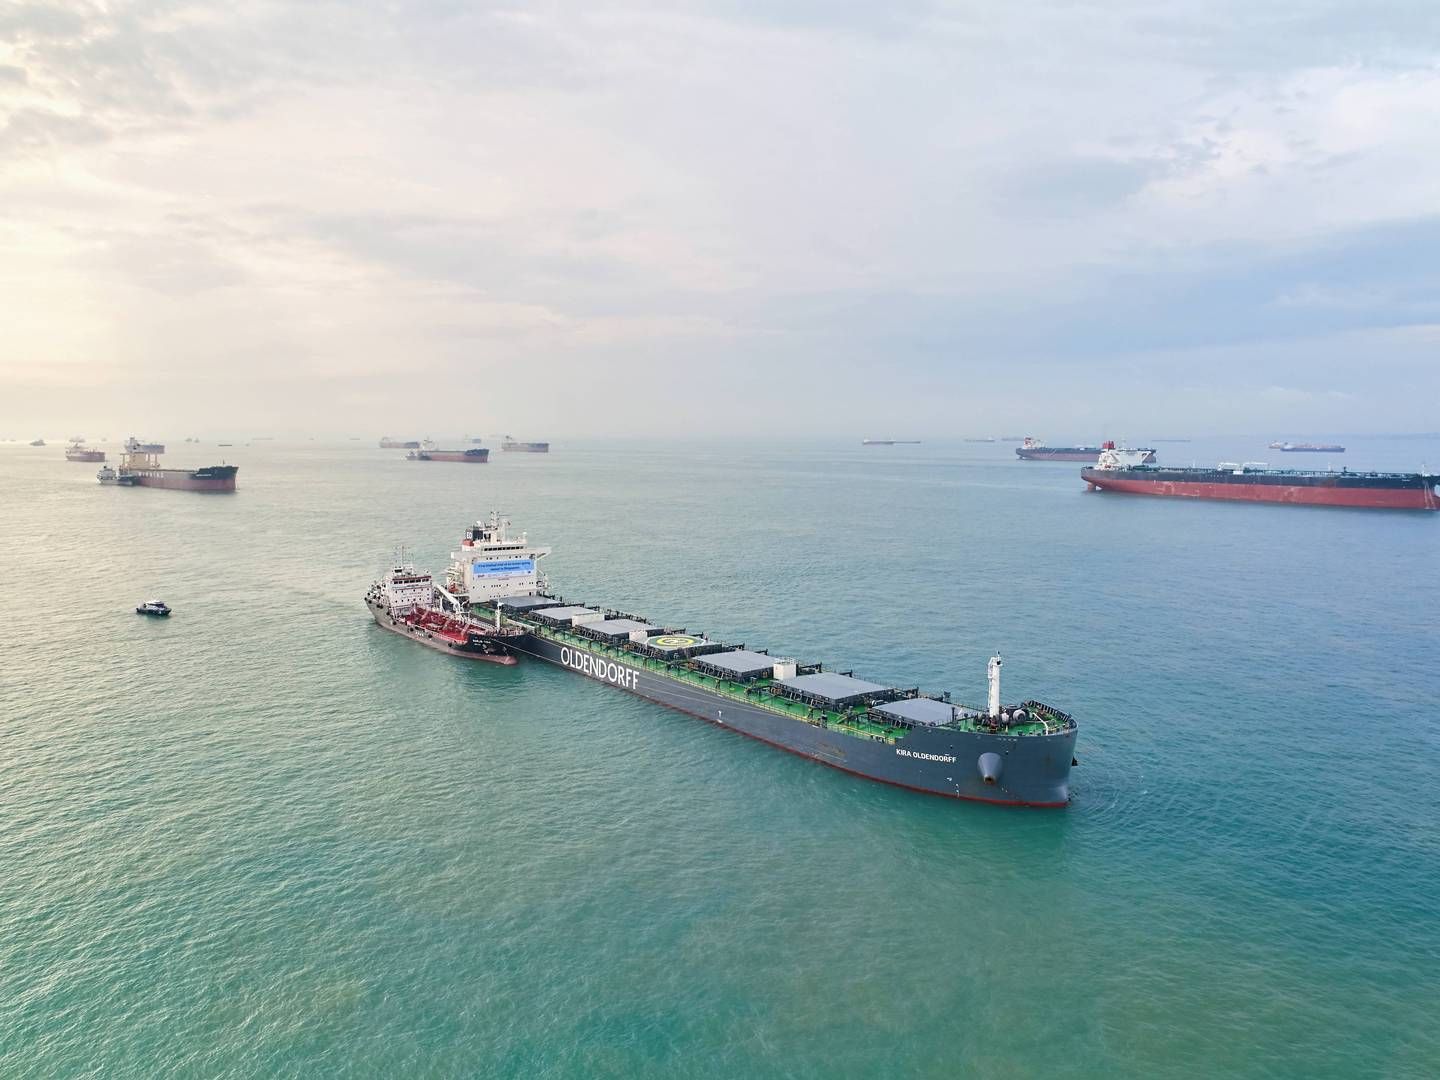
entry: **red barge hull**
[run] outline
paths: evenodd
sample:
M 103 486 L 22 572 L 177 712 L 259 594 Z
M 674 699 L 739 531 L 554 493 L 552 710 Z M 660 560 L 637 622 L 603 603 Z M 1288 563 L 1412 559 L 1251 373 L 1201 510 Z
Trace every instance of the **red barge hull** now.
M 1107 470 L 1085 469 L 1082 474 L 1090 488 L 1135 494 L 1186 498 L 1361 508 L 1420 510 L 1440 510 L 1440 497 L 1435 493 L 1434 478 L 1417 477 L 1416 481 L 1428 479 L 1430 483 L 1419 482 L 1403 486 L 1349 486 L 1343 474 L 1310 483 L 1239 483 L 1219 481 L 1192 481 L 1105 474 Z
M 484 640 L 470 621 L 454 618 L 432 610 L 420 609 L 399 617 L 392 616 L 383 604 L 367 598 L 367 604 L 377 625 L 441 652 L 457 657 L 508 666 L 518 664 L 517 658 L 498 643 Z

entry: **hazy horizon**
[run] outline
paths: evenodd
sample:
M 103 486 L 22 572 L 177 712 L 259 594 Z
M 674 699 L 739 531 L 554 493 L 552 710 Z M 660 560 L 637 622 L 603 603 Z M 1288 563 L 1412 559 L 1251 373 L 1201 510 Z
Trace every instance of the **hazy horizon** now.
M 1324 1 L 1069 5 L 718 3 L 469 6 L 459 3 L 227 6 L 161 1 L 144 3 L 16 3 L 0 13 L 0 438 L 265 434 L 342 438 L 509 431 L 522 438 L 763 435 L 783 439 L 1037 435 L 1045 437 L 1380 434 L 1432 431 L 1440 387 L 1440 301 L 1433 262 L 1440 216 L 1440 14 L 1399 0 L 1354 9 Z

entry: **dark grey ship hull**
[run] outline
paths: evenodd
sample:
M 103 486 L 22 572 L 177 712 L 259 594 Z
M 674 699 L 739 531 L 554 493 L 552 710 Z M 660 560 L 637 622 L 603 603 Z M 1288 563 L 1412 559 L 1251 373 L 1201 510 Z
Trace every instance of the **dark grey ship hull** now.
M 860 738 L 706 691 L 702 688 L 628 665 L 571 644 L 561 644 L 534 633 L 506 641 L 514 651 L 541 659 L 666 706 L 852 774 L 930 794 L 995 803 L 1043 807 L 1064 806 L 1069 798 L 1068 784 L 1076 736 L 1075 728 L 1048 735 L 1012 735 L 925 728 L 910 729 L 897 741 Z M 986 763 L 995 782 L 987 783 L 981 773 L 981 755 L 998 755 L 999 776 L 993 760 Z

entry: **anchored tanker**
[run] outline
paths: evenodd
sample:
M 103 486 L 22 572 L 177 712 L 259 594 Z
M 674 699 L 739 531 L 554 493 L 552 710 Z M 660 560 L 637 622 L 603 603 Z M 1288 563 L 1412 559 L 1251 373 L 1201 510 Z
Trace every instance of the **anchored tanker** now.
M 1108 441 L 1098 446 L 1049 447 L 1041 441 L 1027 436 L 1020 447 L 1015 450 L 1017 457 L 1025 460 L 1097 462 L 1103 450 L 1112 449 L 1116 446 L 1113 441 Z M 1156 451 L 1152 448 L 1141 448 L 1135 452 L 1142 454 L 1141 461 L 1150 462 L 1156 461 Z
M 388 573 L 373 585 L 364 598 L 377 625 L 428 647 L 459 657 L 513 666 L 517 661 L 507 649 L 504 642 L 464 614 L 453 610 L 446 610 L 430 574 L 415 571 L 402 554 Z
M 1081 477 L 1089 489 L 1187 498 L 1382 509 L 1440 510 L 1440 476 L 1420 473 L 1341 472 L 1269 469 L 1264 463 L 1221 463 L 1214 468 L 1159 468 L 1124 457 L 1125 452 L 1107 449 L 1094 467 L 1082 468 Z
M 1040 701 L 1001 702 L 999 656 L 990 660 L 988 706 L 976 709 L 952 702 L 948 694 L 923 694 L 917 689 L 869 680 L 661 624 L 603 606 L 568 603 L 550 593 L 537 565 L 551 550 L 508 533 L 508 521 L 494 514 L 467 529 L 443 585 L 434 586 L 435 607 L 467 619 L 467 634 L 489 625 L 495 643 L 518 655 L 548 661 L 573 672 L 847 772 L 928 793 L 1014 805 L 1061 806 L 1067 802 L 1077 725 L 1069 715 Z

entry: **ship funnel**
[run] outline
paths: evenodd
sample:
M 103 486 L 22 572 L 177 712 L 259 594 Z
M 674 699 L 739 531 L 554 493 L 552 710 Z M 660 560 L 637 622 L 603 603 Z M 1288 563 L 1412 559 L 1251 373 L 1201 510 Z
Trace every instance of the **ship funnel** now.
M 989 687 L 988 714 L 991 719 L 998 719 L 1000 712 L 1000 671 L 1003 661 L 999 655 L 995 655 L 990 658 L 988 666 L 988 681 Z

